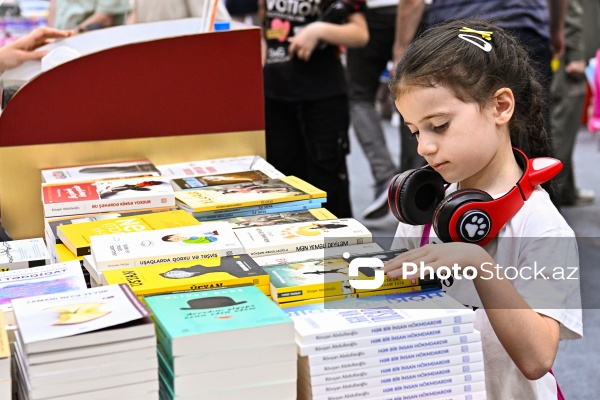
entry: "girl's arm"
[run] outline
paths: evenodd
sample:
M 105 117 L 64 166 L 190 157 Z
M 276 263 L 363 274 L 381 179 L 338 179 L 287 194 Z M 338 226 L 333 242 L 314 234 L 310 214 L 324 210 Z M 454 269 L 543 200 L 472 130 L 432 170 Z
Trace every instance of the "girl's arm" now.
M 410 262 L 418 265 L 420 261 L 434 269 L 444 266 L 452 266 L 454 262 L 459 266 L 474 266 L 478 272 L 474 285 L 493 329 L 503 347 L 525 377 L 531 380 L 539 379 L 549 371 L 554 361 L 558 349 L 559 335 L 559 323 L 552 318 L 539 314 L 530 307 L 508 279 L 501 273 L 488 274 L 489 266 L 496 266 L 495 261 L 481 246 L 465 243 L 443 243 L 421 247 L 402 254 L 385 265 L 385 271 L 390 278 L 402 277 L 403 262 Z M 418 272 L 405 278 L 418 277 Z M 487 266 L 485 272 L 481 266 Z
M 289 39 L 290 44 L 289 49 L 290 55 L 294 55 L 303 60 L 308 61 L 314 49 L 320 40 L 332 45 L 336 45 L 350 47 L 360 47 L 366 45 L 369 39 L 367 24 L 364 14 L 360 13 L 353 13 L 348 18 L 348 22 L 344 24 L 340 25 L 319 21 L 309 24 L 293 37 Z

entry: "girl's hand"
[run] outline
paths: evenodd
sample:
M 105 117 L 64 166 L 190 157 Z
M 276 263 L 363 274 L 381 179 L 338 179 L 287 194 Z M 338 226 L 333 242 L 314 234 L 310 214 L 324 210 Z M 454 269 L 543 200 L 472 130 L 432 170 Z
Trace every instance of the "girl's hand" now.
M 304 61 L 309 61 L 313 51 L 321 38 L 322 33 L 323 23 L 317 21 L 307 25 L 297 34 L 287 40 L 290 42 L 289 49 L 290 56 L 295 56 Z
M 436 272 L 442 267 L 446 267 L 450 269 L 460 271 L 463 267 L 472 266 L 479 271 L 481 265 L 487 262 L 493 263 L 491 256 L 481 247 L 474 244 L 458 242 L 451 243 L 431 244 L 403 253 L 384 264 L 384 270 L 388 277 L 393 279 L 400 278 L 411 279 L 420 278 L 422 266 L 428 266 Z M 404 263 L 412 263 L 417 265 L 416 271 L 411 265 L 404 265 Z M 402 277 L 405 268 L 408 276 Z

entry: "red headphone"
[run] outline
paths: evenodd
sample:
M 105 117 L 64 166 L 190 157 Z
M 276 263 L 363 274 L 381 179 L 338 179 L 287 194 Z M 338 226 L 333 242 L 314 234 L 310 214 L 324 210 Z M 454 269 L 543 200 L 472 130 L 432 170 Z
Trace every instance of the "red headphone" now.
M 422 225 L 431 222 L 438 237 L 444 242 L 469 242 L 484 246 L 494 238 L 500 230 L 519 210 L 530 196 L 536 186 L 552 179 L 562 168 L 562 163 L 557 159 L 546 157 L 530 159 L 519 149 L 513 148 L 513 152 L 518 163 L 524 171 L 516 185 L 507 193 L 500 198 L 494 199 L 486 192 L 476 189 L 458 190 L 445 197 L 445 183 L 442 177 L 429 166 L 403 172 L 392 179 L 388 188 L 388 205 L 393 215 L 401 222 L 412 225 Z

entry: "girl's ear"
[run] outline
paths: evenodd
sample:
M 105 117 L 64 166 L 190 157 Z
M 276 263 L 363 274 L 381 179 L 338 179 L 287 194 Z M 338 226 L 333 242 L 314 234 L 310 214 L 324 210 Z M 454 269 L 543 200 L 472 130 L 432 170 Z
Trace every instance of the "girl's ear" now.
M 506 87 L 498 89 L 494 95 L 493 100 L 494 114 L 494 118 L 497 125 L 503 125 L 507 124 L 510 120 L 512 116 L 514 111 L 515 103 L 514 95 L 511 89 Z

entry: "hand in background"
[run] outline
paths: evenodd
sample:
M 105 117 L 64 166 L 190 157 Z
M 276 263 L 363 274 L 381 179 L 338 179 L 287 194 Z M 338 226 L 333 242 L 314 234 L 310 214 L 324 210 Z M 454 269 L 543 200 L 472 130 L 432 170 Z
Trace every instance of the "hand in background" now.
M 51 42 L 56 38 L 65 38 L 70 36 L 74 33 L 72 31 L 58 30 L 53 28 L 41 27 L 34 30 L 28 34 L 17 39 L 15 41 L 0 48 L 0 73 L 7 69 L 14 68 L 29 60 L 39 60 L 48 53 L 45 51 L 34 51 L 39 47 Z
M 298 33 L 294 36 L 288 39 L 290 43 L 289 48 L 289 54 L 293 57 L 294 55 L 304 61 L 309 61 L 313 51 L 317 45 L 321 37 L 321 32 L 322 22 L 314 22 L 307 25 Z
M 585 61 L 581 60 L 576 60 L 578 61 L 572 61 L 568 63 L 565 67 L 565 72 L 570 75 L 581 77 L 585 75 L 586 65 Z

